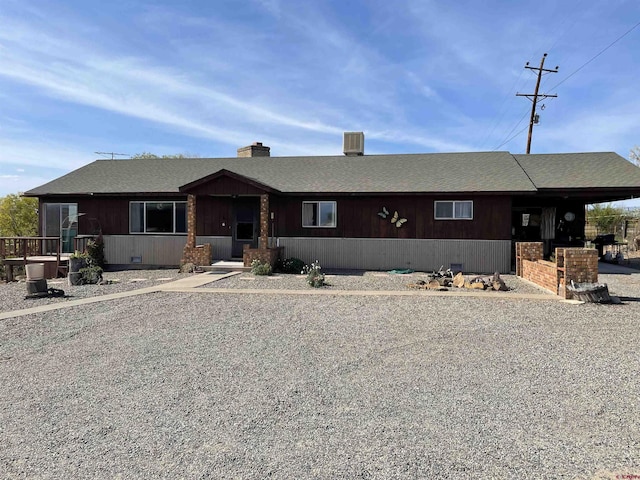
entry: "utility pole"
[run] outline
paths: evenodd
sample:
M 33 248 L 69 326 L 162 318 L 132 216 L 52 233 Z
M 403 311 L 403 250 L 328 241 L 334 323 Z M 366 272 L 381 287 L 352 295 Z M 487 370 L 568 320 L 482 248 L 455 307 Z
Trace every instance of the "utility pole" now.
M 112 152 L 97 152 L 96 150 L 95 154 L 104 155 L 111 155 L 111 159 L 113 160 L 115 156 L 129 156 L 129 154 L 125 154 Z
M 537 122 L 536 107 L 538 98 L 554 98 L 558 96 L 554 94 L 539 94 L 539 88 L 543 72 L 552 73 L 557 73 L 559 68 L 557 65 L 555 69 L 545 69 L 543 68 L 547 53 L 544 54 L 541 60 L 540 67 L 535 67 L 529 66 L 529 62 L 527 62 L 524 68 L 538 71 L 537 80 L 534 93 L 532 94 L 525 94 L 517 93 L 516 96 L 523 96 L 532 101 L 532 105 L 527 143 L 526 154 L 530 154 L 533 126 Z

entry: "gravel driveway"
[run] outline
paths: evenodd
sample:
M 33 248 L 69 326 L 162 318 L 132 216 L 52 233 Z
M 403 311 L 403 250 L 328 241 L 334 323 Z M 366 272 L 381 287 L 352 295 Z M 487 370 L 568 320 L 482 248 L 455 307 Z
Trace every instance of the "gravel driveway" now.
M 612 472 L 640 474 L 640 354 L 640 293 L 637 275 L 611 280 L 612 292 L 628 296 L 623 305 L 571 305 L 558 302 L 503 299 L 452 297 L 362 297 L 159 293 L 136 296 L 0 321 L 0 470 L 2 478 L 292 478 L 616 478 Z

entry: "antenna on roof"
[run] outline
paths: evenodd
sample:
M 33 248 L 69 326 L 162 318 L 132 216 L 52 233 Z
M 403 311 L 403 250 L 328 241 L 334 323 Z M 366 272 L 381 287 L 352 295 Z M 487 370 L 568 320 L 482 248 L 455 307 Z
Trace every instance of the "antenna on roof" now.
M 125 156 L 129 157 L 130 156 L 129 154 L 125 154 L 112 152 L 100 152 L 96 151 L 95 154 L 102 155 L 111 155 L 111 159 L 113 160 L 115 156 Z

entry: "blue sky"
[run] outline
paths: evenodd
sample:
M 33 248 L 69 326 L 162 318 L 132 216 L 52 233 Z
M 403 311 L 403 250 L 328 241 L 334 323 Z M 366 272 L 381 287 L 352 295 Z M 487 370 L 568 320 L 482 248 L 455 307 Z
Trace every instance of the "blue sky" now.
M 237 148 L 258 140 L 271 147 L 272 155 L 341 154 L 342 131 L 365 131 L 365 153 L 385 153 L 507 150 L 517 154 L 525 151 L 530 101 L 514 94 L 534 92 L 535 74 L 523 68 L 527 61 L 538 66 L 543 53 L 548 52 L 545 68 L 561 67 L 559 73 L 544 76 L 541 92 L 559 94 L 557 99 L 546 99 L 533 138 L 532 153 L 587 151 L 614 151 L 628 159 L 629 150 L 640 143 L 640 26 L 576 73 L 569 76 L 640 21 L 640 3 L 636 0 L 496 1 L 370 0 L 366 1 L 204 0 L 182 1 L 0 0 L 0 196 L 30 189 L 101 157 L 95 151 L 134 154 L 139 152 L 196 154 L 202 157 L 235 156 Z

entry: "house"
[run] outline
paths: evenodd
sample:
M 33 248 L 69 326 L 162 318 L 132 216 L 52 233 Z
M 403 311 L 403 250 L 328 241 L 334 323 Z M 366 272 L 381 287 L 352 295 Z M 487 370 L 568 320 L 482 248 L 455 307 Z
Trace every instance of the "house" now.
M 517 155 L 504 151 L 486 152 L 364 155 L 364 134 L 352 131 L 344 135 L 345 156 L 270 157 L 270 148 L 259 143 L 238 149 L 238 158 L 98 160 L 24 194 L 40 198 L 40 235 L 61 235 L 66 249 L 73 249 L 72 236 L 103 232 L 107 263 L 114 265 L 177 265 L 188 259 L 204 265 L 212 259 L 253 258 L 262 251 L 271 259 L 279 247 L 285 257 L 297 257 L 309 262 L 317 259 L 327 268 L 381 269 L 402 268 L 429 270 L 455 265 L 469 272 L 509 272 L 513 267 L 513 242 L 544 240 L 547 255 L 554 246 L 583 246 L 586 204 L 640 197 L 640 169 L 613 152 Z

